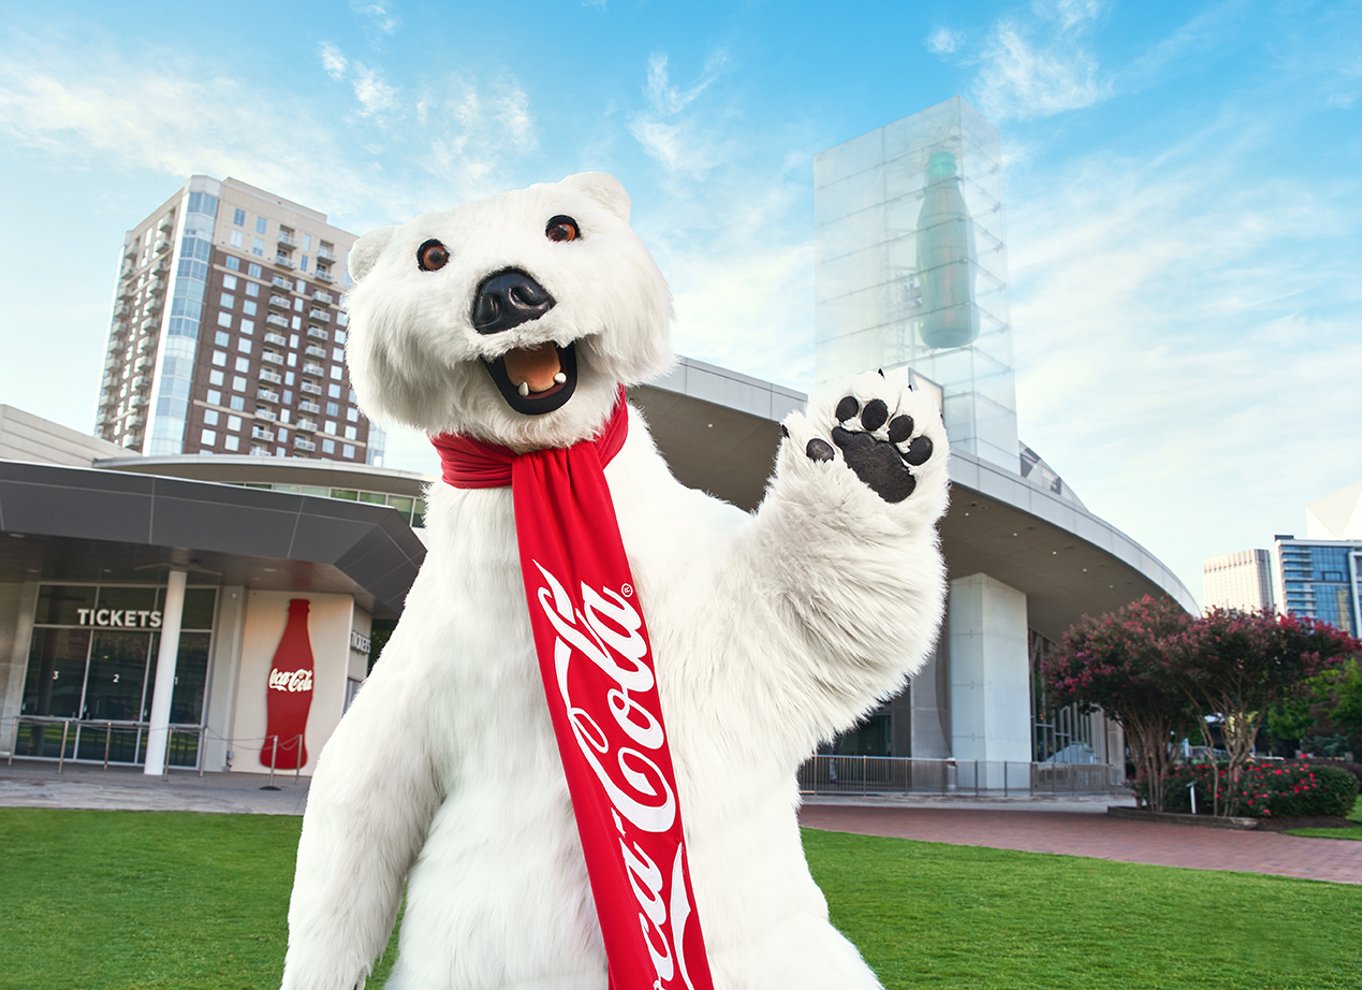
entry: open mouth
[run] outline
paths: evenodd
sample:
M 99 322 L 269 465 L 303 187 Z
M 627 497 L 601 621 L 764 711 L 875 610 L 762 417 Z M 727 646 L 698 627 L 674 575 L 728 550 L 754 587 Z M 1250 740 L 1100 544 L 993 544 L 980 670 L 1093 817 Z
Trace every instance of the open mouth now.
M 534 347 L 513 350 L 495 359 L 482 359 L 493 381 L 507 403 L 514 411 L 527 415 L 540 415 L 560 408 L 574 393 L 577 377 L 574 343 L 561 348 L 551 341 Z

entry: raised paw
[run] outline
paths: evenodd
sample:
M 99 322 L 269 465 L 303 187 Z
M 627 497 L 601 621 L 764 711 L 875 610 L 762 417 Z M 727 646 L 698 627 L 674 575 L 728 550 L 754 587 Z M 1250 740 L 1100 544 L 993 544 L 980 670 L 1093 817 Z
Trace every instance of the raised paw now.
M 918 473 L 936 456 L 936 445 L 926 428 L 934 410 L 918 401 L 912 393 L 905 392 L 894 400 L 893 408 L 884 398 L 846 395 L 838 402 L 833 413 L 836 424 L 830 430 L 831 443 L 818 436 L 807 441 L 805 453 L 810 460 L 824 462 L 836 459 L 834 444 L 858 479 L 888 503 L 900 503 L 912 495 L 918 484 Z

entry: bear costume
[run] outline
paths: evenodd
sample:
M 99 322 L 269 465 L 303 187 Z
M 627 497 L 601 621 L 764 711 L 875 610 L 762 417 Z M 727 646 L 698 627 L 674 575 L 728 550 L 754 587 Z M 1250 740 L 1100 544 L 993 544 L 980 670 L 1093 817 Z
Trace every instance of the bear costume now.
M 760 508 L 751 515 L 674 481 L 638 412 L 623 405 L 622 390 L 669 368 L 670 290 L 629 223 L 629 196 L 608 174 L 584 173 L 428 215 L 360 237 L 351 253 L 347 357 L 354 386 L 367 413 L 416 426 L 442 441 L 532 455 L 614 440 L 600 470 L 632 578 L 594 597 L 596 613 L 622 618 L 637 604 L 645 617 L 660 714 L 656 718 L 622 688 L 609 694 L 618 728 L 636 740 L 664 736 L 672 783 L 643 780 L 629 765 L 592 736 L 581 749 L 606 787 L 677 798 L 688 876 L 671 888 L 685 930 L 687 911 L 703 926 L 703 959 L 692 958 L 688 977 L 679 936 L 649 981 L 621 982 L 610 962 L 565 770 L 567 755 L 546 702 L 529 566 L 517 541 L 535 508 L 503 484 L 467 487 L 457 466 L 428 492 L 426 558 L 383 655 L 319 758 L 304 819 L 291 906 L 283 990 L 348 990 L 362 985 L 387 941 L 406 890 L 398 959 L 387 986 L 407 990 L 681 990 L 706 966 L 716 990 L 870 990 L 881 986 L 855 949 L 828 921 L 826 904 L 805 863 L 797 823 L 796 769 L 818 746 L 900 688 L 933 646 L 944 605 L 944 570 L 935 525 L 947 507 L 947 445 L 938 407 L 903 381 L 870 371 L 786 418 L 775 470 Z M 645 939 L 660 937 L 647 920 L 663 880 L 626 849 Z M 558 640 L 558 662 L 590 666 Z M 625 796 L 609 810 L 622 837 Z M 591 603 L 562 615 L 591 618 Z

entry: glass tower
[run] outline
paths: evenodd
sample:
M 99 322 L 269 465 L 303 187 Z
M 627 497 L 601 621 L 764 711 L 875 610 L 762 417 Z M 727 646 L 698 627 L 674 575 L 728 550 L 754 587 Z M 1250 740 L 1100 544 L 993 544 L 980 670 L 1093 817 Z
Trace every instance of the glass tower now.
M 816 248 L 815 279 L 818 384 L 829 384 L 861 371 L 906 367 L 942 388 L 944 418 L 953 447 L 1018 474 L 1019 462 L 1002 194 L 1001 153 L 998 133 L 972 106 L 957 97 L 816 155 L 814 164 Z
M 1279 607 L 1293 614 L 1319 619 L 1355 636 L 1362 627 L 1362 542 L 1297 540 L 1288 536 L 1278 536 L 1274 542 L 1278 581 Z

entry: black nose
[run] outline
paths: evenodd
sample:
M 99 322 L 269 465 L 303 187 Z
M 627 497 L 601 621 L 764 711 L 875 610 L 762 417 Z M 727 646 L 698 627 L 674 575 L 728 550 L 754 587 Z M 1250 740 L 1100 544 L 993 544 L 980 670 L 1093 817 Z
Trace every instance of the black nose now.
M 505 331 L 542 316 L 555 306 L 555 300 L 531 275 L 519 269 L 505 269 L 487 277 L 478 287 L 472 314 L 474 329 L 481 334 L 491 334 Z

